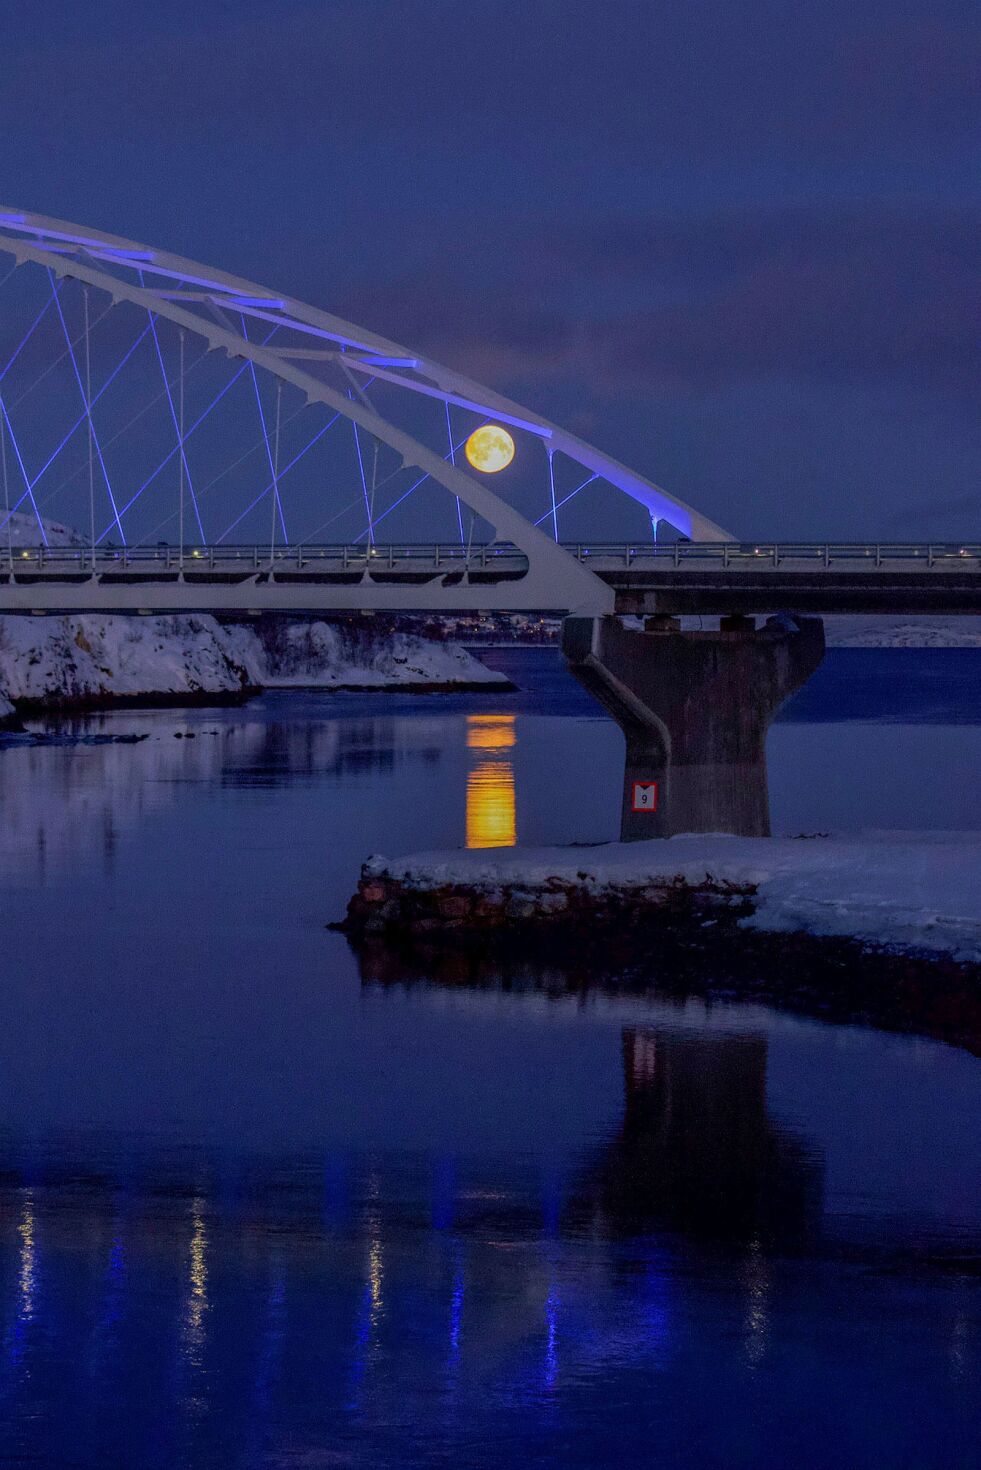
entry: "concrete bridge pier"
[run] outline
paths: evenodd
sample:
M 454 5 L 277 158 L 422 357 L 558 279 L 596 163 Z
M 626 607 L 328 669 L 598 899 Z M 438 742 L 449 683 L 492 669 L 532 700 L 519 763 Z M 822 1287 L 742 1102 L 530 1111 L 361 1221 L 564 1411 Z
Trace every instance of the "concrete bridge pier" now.
M 753 617 L 723 617 L 718 631 L 683 632 L 677 619 L 663 616 L 647 618 L 644 630 L 625 627 L 617 616 L 569 618 L 563 624 L 563 650 L 574 675 L 619 723 L 627 739 L 621 827 L 621 841 L 711 831 L 762 837 L 770 833 L 765 747 L 767 729 L 779 706 L 809 678 L 824 657 L 824 629 L 821 619 L 771 620 L 757 630 Z

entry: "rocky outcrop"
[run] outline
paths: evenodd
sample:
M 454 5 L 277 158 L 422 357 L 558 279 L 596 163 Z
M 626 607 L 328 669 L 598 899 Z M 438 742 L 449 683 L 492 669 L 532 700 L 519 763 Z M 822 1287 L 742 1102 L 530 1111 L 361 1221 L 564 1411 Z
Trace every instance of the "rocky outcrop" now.
M 729 1003 L 738 998 L 780 1006 L 818 1017 L 929 1035 L 981 1053 L 981 958 L 966 921 L 930 932 L 926 924 L 910 943 L 889 943 L 906 927 L 885 923 L 878 939 L 867 923 L 855 923 L 852 932 L 807 932 L 815 914 L 796 904 L 779 913 L 772 904 L 772 876 L 763 869 L 725 877 L 701 864 L 670 877 L 673 840 L 655 844 L 665 855 L 665 871 L 615 875 L 584 854 L 582 869 L 557 873 L 542 849 L 530 862 L 470 854 L 424 855 L 387 864 L 383 858 L 366 862 L 345 919 L 335 926 L 348 935 L 365 983 L 498 987 L 545 986 L 548 993 L 585 992 L 598 983 L 617 993 L 651 993 Z M 977 876 L 969 843 L 962 854 L 963 893 Z M 920 883 L 913 857 L 905 862 Z M 816 844 L 792 840 L 806 852 Z M 781 841 L 767 838 L 776 852 Z
M 260 667 L 252 650 L 210 617 L 191 615 L 168 617 L 130 618 L 86 614 L 42 619 L 10 616 L 0 617 L 0 690 L 18 713 L 50 709 L 67 709 L 121 703 L 192 702 L 240 699 L 260 686 Z
M 981 832 L 880 832 L 874 833 L 763 838 L 702 834 L 585 848 L 507 848 L 416 853 L 393 859 L 375 857 L 365 864 L 348 923 L 374 934 L 418 924 L 433 928 L 559 927 L 584 932 L 676 923 L 725 925 L 743 932 L 750 927 L 783 935 L 800 932 L 851 939 L 870 946 L 944 954 L 981 965 L 981 892 L 977 880 Z
M 487 668 L 458 644 L 409 632 L 373 619 L 327 622 L 323 620 L 289 622 L 281 618 L 265 617 L 251 627 L 234 630 L 241 639 L 251 643 L 263 673 L 262 681 L 266 687 L 311 687 L 341 690 L 458 690 L 512 687 L 505 676 Z
M 114 704 L 227 702 L 269 687 L 301 687 L 340 690 L 472 690 L 511 688 L 506 678 L 487 669 L 462 648 L 402 632 L 316 622 L 252 626 L 226 625 L 206 615 L 131 617 L 86 614 L 41 619 L 23 616 L 0 616 L 0 721 L 44 709 L 90 708 Z
M 689 884 L 679 878 L 634 886 L 598 888 L 584 873 L 581 879 L 554 876 L 541 883 L 504 882 L 491 886 L 444 882 L 425 886 L 379 872 L 371 860 L 365 865 L 342 927 L 351 934 L 400 937 L 464 931 L 485 934 L 496 931 L 563 929 L 564 934 L 629 929 L 643 922 L 688 926 L 723 919 L 734 921 L 752 911 L 756 885 L 709 878 Z

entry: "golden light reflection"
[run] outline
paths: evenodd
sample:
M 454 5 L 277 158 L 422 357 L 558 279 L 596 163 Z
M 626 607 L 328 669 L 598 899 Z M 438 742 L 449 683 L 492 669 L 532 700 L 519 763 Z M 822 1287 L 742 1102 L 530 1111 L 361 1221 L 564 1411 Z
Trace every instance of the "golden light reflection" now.
M 368 1180 L 367 1196 L 370 1202 L 365 1221 L 368 1250 L 366 1292 L 366 1301 L 372 1331 L 377 1325 L 384 1306 L 383 1297 L 384 1270 L 380 1230 L 381 1220 L 379 1207 L 380 1183 L 378 1176 L 373 1171 Z
M 513 759 L 505 753 L 513 749 L 516 740 L 515 715 L 475 714 L 467 717 L 467 748 L 475 753 L 475 760 L 468 774 L 466 804 L 466 846 L 471 849 L 513 846 L 517 842 L 515 784 Z
M 376 1323 L 383 1304 L 383 1272 L 381 1248 L 379 1240 L 372 1240 L 369 1253 L 368 1270 L 368 1283 L 372 1325 Z
M 467 716 L 467 748 L 474 750 L 498 750 L 514 748 L 515 743 L 515 716 L 504 714 L 476 714 Z
M 474 468 L 483 473 L 496 473 L 504 469 L 512 462 L 515 452 L 515 445 L 512 437 L 505 429 L 498 425 L 484 425 L 473 432 L 466 441 L 465 452 L 468 461 Z
M 513 846 L 516 842 L 515 795 L 513 769 L 509 763 L 488 761 L 469 773 L 467 784 L 467 812 L 466 843 L 467 849 L 478 849 Z
M 354 1401 L 358 1405 L 368 1385 L 370 1371 L 379 1354 L 381 1324 L 385 1308 L 384 1297 L 384 1264 L 377 1212 L 370 1212 L 366 1220 L 368 1249 L 362 1298 L 358 1318 L 355 1349 L 352 1361 Z
M 193 1352 L 200 1347 L 203 1335 L 203 1319 L 208 1307 L 207 1283 L 208 1275 L 206 1252 L 208 1243 L 200 1201 L 195 1201 L 193 1216 L 193 1230 L 189 1253 L 189 1291 L 186 1313 L 186 1322 L 188 1342 Z
M 17 1229 L 20 1240 L 19 1263 L 20 1317 L 22 1321 L 30 1320 L 34 1314 L 34 1301 L 36 1273 L 35 1220 L 33 1209 L 33 1195 L 29 1190 L 25 1195 L 21 1216 Z

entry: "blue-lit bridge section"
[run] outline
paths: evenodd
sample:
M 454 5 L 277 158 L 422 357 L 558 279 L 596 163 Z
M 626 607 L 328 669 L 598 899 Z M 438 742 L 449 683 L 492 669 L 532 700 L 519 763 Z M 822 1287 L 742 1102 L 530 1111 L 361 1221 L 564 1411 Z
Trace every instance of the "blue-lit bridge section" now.
M 981 545 L 747 544 L 695 507 L 571 432 L 415 350 L 263 285 L 141 243 L 21 210 L 0 208 L 0 613 L 177 613 L 538 612 L 567 617 L 564 646 L 571 668 L 622 725 L 627 741 L 623 836 L 691 830 L 766 832 L 765 730 L 780 702 L 821 660 L 824 629 L 812 618 L 754 623 L 756 613 L 981 613 Z M 682 629 L 679 614 L 717 615 L 717 628 Z M 643 616 L 642 625 L 624 628 L 613 613 Z
M 260 546 L 197 545 L 114 548 L 110 546 L 0 547 L 0 612 L 50 613 L 89 611 L 130 613 L 175 611 L 323 613 L 360 610 L 571 611 L 565 581 L 550 592 L 540 579 L 528 579 L 528 555 L 512 544 L 357 544 Z M 614 593 L 618 611 L 645 614 L 749 614 L 785 610 L 816 613 L 981 613 L 981 544 L 754 544 L 677 542 L 660 545 L 598 543 L 563 544 L 560 549 Z

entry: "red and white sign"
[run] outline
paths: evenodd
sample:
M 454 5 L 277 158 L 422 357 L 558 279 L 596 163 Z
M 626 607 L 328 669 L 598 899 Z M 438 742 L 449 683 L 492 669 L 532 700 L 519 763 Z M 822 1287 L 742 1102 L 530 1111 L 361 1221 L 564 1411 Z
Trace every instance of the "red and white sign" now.
M 658 783 L 654 781 L 633 781 L 632 786 L 632 811 L 637 812 L 656 812 L 658 805 Z

